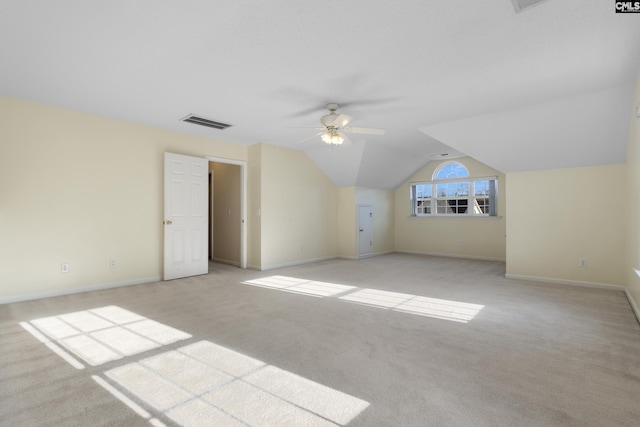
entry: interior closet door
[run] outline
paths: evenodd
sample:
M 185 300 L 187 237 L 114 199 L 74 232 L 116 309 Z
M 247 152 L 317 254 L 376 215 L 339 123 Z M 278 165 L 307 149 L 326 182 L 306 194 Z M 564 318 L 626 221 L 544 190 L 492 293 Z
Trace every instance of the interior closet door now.
M 170 153 L 165 153 L 164 178 L 164 261 L 163 276 L 164 280 L 168 280 L 208 273 L 208 163 L 206 159 Z

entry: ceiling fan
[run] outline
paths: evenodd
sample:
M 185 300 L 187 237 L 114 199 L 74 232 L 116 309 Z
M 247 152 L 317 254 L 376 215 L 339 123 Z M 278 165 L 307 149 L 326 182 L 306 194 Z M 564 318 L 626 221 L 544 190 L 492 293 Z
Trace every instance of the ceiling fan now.
M 347 127 L 347 124 L 353 119 L 349 116 L 344 114 L 339 114 L 335 111 L 340 107 L 337 103 L 330 103 L 325 107 L 330 111 L 319 120 L 323 126 L 315 129 L 321 131 L 310 136 L 298 142 L 304 142 L 321 135 L 322 141 L 329 145 L 333 146 L 340 145 L 346 142 L 351 143 L 350 139 L 344 134 L 359 134 L 382 135 L 385 133 L 385 129 L 373 128 Z

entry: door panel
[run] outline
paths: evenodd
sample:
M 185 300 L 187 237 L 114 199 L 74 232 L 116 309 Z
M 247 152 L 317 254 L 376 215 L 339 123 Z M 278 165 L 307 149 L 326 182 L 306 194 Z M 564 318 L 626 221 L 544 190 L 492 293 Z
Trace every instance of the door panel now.
M 207 246 L 208 241 L 207 236 L 208 214 L 207 199 L 208 162 L 206 159 L 169 153 L 165 153 L 164 192 L 164 265 L 163 278 L 166 280 L 208 273 Z
M 358 210 L 358 252 L 359 256 L 373 253 L 372 252 L 372 208 L 368 205 L 359 205 Z

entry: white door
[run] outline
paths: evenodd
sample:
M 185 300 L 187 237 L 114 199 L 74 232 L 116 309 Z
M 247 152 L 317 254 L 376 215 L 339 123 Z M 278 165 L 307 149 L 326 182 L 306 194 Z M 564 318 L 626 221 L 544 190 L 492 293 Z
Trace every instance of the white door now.
M 370 205 L 358 205 L 358 228 L 359 256 L 373 253 L 372 252 L 372 209 Z
M 207 245 L 208 241 L 208 165 L 207 159 L 169 153 L 165 153 L 164 182 L 164 280 L 168 280 L 208 273 Z

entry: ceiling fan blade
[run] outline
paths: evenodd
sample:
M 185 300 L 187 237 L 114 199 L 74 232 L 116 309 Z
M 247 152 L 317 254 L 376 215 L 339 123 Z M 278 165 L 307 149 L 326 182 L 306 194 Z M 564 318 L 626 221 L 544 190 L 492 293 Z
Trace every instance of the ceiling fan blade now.
M 351 139 L 347 137 L 344 133 L 340 132 L 339 131 L 339 135 L 344 139 L 344 141 L 340 146 L 348 147 L 352 145 L 352 143 Z
M 325 132 L 320 132 L 309 136 L 299 141 L 296 142 L 301 143 L 302 143 L 310 140 L 314 138 L 323 134 Z
M 384 129 L 376 128 L 371 128 L 351 127 L 347 127 L 342 129 L 343 132 L 350 133 L 365 134 L 378 135 L 382 135 L 386 134 Z
M 333 126 L 341 128 L 347 125 L 352 119 L 349 115 L 341 114 L 335 118 L 333 121 Z

